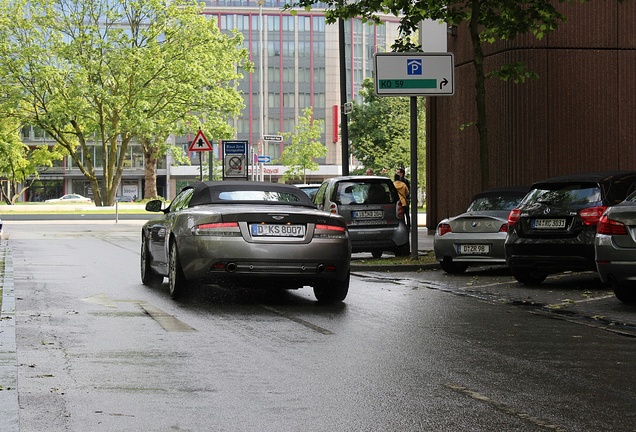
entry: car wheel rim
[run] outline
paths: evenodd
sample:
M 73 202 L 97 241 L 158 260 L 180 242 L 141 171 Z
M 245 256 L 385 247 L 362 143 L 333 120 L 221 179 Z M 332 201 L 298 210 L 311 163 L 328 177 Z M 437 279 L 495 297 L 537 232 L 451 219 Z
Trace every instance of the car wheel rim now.
M 147 259 L 147 252 L 146 247 L 147 249 L 145 238 L 143 241 L 141 253 L 141 266 L 142 276 L 144 275 L 146 271 Z
M 170 294 L 174 293 L 175 282 L 176 278 L 176 251 L 173 245 L 170 250 L 169 265 L 169 282 Z

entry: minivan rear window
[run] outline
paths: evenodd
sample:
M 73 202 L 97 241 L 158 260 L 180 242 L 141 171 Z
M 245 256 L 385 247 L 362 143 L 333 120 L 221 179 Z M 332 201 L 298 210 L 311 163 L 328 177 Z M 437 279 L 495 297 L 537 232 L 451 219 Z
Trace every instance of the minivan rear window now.
M 361 181 L 359 182 L 348 181 L 339 183 L 334 197 L 334 201 L 343 205 L 368 204 L 390 204 L 396 201 L 388 182 L 376 182 L 378 181 L 368 182 Z

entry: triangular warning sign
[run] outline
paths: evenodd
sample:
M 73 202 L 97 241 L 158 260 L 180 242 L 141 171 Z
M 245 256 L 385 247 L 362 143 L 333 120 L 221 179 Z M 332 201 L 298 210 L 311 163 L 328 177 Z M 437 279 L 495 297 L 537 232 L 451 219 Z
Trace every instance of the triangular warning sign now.
M 212 151 L 213 148 L 207 139 L 202 130 L 199 130 L 193 141 L 190 144 L 188 150 L 189 152 L 196 151 Z

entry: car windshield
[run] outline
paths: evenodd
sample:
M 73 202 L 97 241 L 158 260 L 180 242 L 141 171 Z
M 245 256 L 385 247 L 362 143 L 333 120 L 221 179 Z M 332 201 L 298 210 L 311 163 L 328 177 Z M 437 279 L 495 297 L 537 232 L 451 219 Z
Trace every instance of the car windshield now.
M 253 201 L 274 202 L 297 203 L 301 201 L 297 196 L 292 193 L 273 191 L 247 190 L 240 190 L 238 191 L 224 191 L 219 193 L 219 199 L 225 201 L 248 201 L 255 202 Z
M 488 196 L 476 198 L 469 206 L 467 210 L 468 212 L 483 211 L 487 211 L 504 210 L 508 211 L 514 209 L 519 203 L 523 197 L 506 195 L 498 195 L 494 196 Z
M 599 187 L 586 184 L 546 184 L 535 187 L 524 200 L 523 204 L 537 202 L 549 205 L 566 207 L 577 206 L 583 206 L 600 202 L 601 200 L 601 191 Z

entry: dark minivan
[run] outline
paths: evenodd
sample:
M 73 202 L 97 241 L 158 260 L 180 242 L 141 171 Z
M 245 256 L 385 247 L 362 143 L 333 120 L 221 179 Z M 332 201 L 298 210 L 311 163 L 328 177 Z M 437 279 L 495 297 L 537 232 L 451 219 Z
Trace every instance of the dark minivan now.
M 347 224 L 353 252 L 371 252 L 375 258 L 380 258 L 384 251 L 389 251 L 398 256 L 408 255 L 410 251 L 409 244 L 409 231 L 404 219 L 404 212 L 396 189 L 393 183 L 389 178 L 378 176 L 345 176 L 331 178 L 324 181 L 320 187 L 314 198 L 314 203 L 319 209 L 343 216 Z
M 505 244 L 506 261 L 517 281 L 527 285 L 538 284 L 544 281 L 548 274 L 564 271 L 596 271 L 594 243 L 597 224 L 601 216 L 608 207 L 622 202 L 636 187 L 636 172 L 632 171 L 584 173 L 551 178 L 534 183 L 529 192 L 519 205 L 510 212 L 508 219 L 509 231 Z

